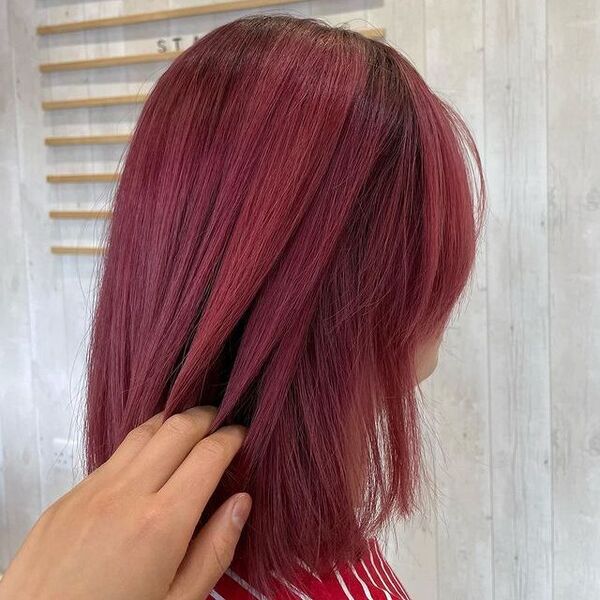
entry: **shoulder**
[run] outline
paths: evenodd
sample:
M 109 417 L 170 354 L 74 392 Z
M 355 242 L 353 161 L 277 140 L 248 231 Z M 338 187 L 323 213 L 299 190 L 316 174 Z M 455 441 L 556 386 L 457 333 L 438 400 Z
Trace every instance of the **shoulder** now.
M 302 590 L 282 581 L 281 590 L 275 596 L 267 598 L 251 586 L 239 572 L 228 569 L 209 596 L 215 600 L 411 600 L 406 591 L 391 567 L 384 557 L 376 542 L 369 546 L 369 552 L 360 560 L 339 568 L 324 580 L 306 571 L 302 577 Z
M 348 600 L 411 600 L 394 571 L 384 557 L 377 543 L 373 543 L 370 548 L 369 553 L 358 562 L 340 568 L 336 574 L 336 577 L 344 595 L 334 596 Z

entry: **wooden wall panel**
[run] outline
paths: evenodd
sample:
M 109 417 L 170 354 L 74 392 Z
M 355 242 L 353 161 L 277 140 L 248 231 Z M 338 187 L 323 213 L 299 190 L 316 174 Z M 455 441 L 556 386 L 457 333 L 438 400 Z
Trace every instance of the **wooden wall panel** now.
M 40 137 L 45 125 L 40 107 L 43 79 L 33 73 L 40 59 L 30 50 L 38 45 L 35 29 L 38 16 L 37 3 L 29 0 L 11 4 L 14 11 L 12 24 L 15 28 L 15 59 L 16 67 L 20 117 L 18 121 L 19 134 L 22 142 L 22 153 L 19 160 L 22 177 L 22 196 L 28 264 L 29 299 L 32 347 L 31 359 L 33 379 L 33 396 L 38 430 L 39 458 L 39 472 L 42 509 L 74 483 L 73 472 L 57 469 L 56 448 L 55 441 L 68 438 L 72 416 L 69 380 L 71 365 L 67 358 L 67 343 L 65 331 L 65 307 L 66 265 L 58 261 L 48 261 L 48 245 L 52 243 L 54 231 L 48 223 L 46 171 L 49 157 Z
M 520 2 L 516 0 L 493 0 L 485 5 L 485 157 L 490 190 L 490 208 L 487 243 L 488 259 L 487 287 L 489 332 L 492 524 L 492 554 L 496 600 L 522 600 L 552 598 L 550 425 L 548 263 L 546 141 L 546 16 L 544 2 Z
M 513 0 L 308 0 L 291 5 L 36 37 L 37 25 L 197 5 L 197 0 L 100 0 L 72 1 L 0 0 L 0 177 L 5 199 L 0 205 L 3 228 L 0 245 L 5 257 L 0 288 L 0 359 L 0 570 L 4 567 L 42 508 L 67 490 L 82 472 L 77 452 L 72 470 L 56 466 L 56 440 L 73 439 L 79 444 L 87 336 L 99 256 L 51 255 L 50 247 L 99 246 L 108 220 L 49 219 L 49 210 L 108 211 L 114 182 L 47 184 L 46 174 L 107 173 L 118 168 L 126 144 L 44 146 L 44 137 L 129 134 L 141 109 L 141 103 L 41 111 L 41 100 L 63 100 L 147 93 L 167 65 L 159 63 L 67 72 L 39 73 L 38 64 L 156 52 L 159 39 L 168 51 L 188 47 L 196 36 L 247 12 L 282 12 L 319 17 L 355 28 L 385 27 L 387 40 L 406 54 L 434 89 L 458 108 L 474 133 L 485 162 L 490 204 L 486 229 L 472 282 L 445 338 L 437 373 L 423 385 L 424 453 L 434 487 L 425 495 L 422 513 L 396 527 L 386 540 L 387 555 L 415 600 L 565 600 L 575 594 L 584 600 L 600 597 L 600 370 L 598 366 L 600 330 L 600 200 L 597 162 L 600 143 L 600 73 L 596 64 L 600 48 L 600 10 L 595 0 L 520 2 Z
M 431 387 L 430 382 L 425 382 L 423 386 L 425 397 L 423 410 L 426 423 L 423 427 L 424 464 L 430 483 L 423 485 L 423 504 L 420 512 L 408 521 L 399 523 L 389 533 L 385 542 L 386 555 L 408 590 L 416 598 L 427 598 L 433 600 L 442 600 L 438 595 L 438 557 L 436 540 L 437 526 L 437 505 L 433 488 L 435 467 L 435 457 L 437 438 L 432 422 L 433 416 Z M 386 41 L 402 52 L 422 74 L 426 75 L 425 3 L 421 0 L 407 0 L 402 2 L 386 2 L 379 6 L 374 3 L 367 10 L 367 19 L 369 23 L 386 23 L 387 32 Z
M 456 598 L 477 600 L 491 596 L 493 583 L 491 559 L 491 506 L 489 472 L 490 459 L 489 432 L 487 328 L 486 252 L 484 238 L 479 249 L 476 270 L 454 319 L 445 335 L 438 368 L 432 379 L 432 402 L 436 415 L 438 443 L 436 447 L 435 476 L 438 493 L 436 528 L 436 544 L 438 560 L 437 586 L 439 599 Z M 458 109 L 468 123 L 483 155 L 484 149 L 484 70 L 482 18 L 483 14 L 483 0 L 426 0 L 426 79 L 433 89 Z
M 2 258 L 0 285 L 0 369 L 0 435 L 2 456 L 0 460 L 0 503 L 0 557 L 3 566 L 19 547 L 24 537 L 41 510 L 41 489 L 37 413 L 32 384 L 38 374 L 33 359 L 39 355 L 32 334 L 35 306 L 30 289 L 30 266 L 35 257 L 26 243 L 31 218 L 36 211 L 35 202 L 30 193 L 32 185 L 28 178 L 31 174 L 22 164 L 26 151 L 21 110 L 27 112 L 28 98 L 23 98 L 24 106 L 17 107 L 14 99 L 20 96 L 21 87 L 17 82 L 16 73 L 21 73 L 21 78 L 28 78 L 28 70 L 20 71 L 22 57 L 18 53 L 22 33 L 18 18 L 26 16 L 26 22 L 31 22 L 32 14 L 21 13 L 17 6 L 5 0 L 0 0 L 0 182 L 2 192 L 0 207 L 0 251 Z
M 600 5 L 594 0 L 569 1 L 549 0 L 548 7 L 548 135 L 550 297 L 550 321 L 552 414 L 553 534 L 555 598 L 561 600 L 576 597 L 582 600 L 600 599 L 600 210 L 600 14 Z

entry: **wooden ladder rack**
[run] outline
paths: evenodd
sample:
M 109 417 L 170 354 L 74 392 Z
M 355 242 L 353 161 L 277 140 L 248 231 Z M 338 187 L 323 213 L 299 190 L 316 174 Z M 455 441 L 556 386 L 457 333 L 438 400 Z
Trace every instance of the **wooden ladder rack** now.
M 112 17 L 39 26 L 36 31 L 40 35 L 56 34 L 93 29 L 131 25 L 175 19 L 210 14 L 270 7 L 270 6 L 292 4 L 303 0 L 236 0 L 204 5 L 171 9 Z

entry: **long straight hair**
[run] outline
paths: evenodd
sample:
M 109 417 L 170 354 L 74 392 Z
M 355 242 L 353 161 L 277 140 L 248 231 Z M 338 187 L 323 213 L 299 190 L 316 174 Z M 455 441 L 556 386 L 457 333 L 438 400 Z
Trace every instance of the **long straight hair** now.
M 219 488 L 217 497 L 247 489 L 255 505 L 239 550 L 254 586 L 265 590 L 274 576 L 294 581 L 299 562 L 320 574 L 358 555 L 391 518 L 410 513 L 416 502 L 420 474 L 419 427 L 414 356 L 420 344 L 441 334 L 470 276 L 485 194 L 480 159 L 468 128 L 451 106 L 432 92 L 409 61 L 389 45 L 313 18 L 259 15 L 239 19 L 214 29 L 176 59 L 156 83 L 137 122 L 116 194 L 90 345 L 87 399 L 86 444 L 88 473 L 105 462 L 130 430 L 163 409 L 167 417 L 196 405 L 218 406 L 215 424 L 241 423 L 249 427 L 243 449 Z

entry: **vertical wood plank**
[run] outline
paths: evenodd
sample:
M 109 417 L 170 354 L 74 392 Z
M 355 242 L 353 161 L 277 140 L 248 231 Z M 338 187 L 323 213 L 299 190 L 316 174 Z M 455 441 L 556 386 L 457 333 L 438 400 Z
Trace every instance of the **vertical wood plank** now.
M 581 600 L 596 600 L 600 595 L 600 368 L 600 181 L 600 70 L 598 64 L 600 53 L 600 7 L 595 0 L 579 0 L 568 2 L 548 1 L 548 150 L 550 205 L 551 375 L 552 393 L 553 465 L 554 580 L 556 600 L 565 600 L 575 596 Z
M 372 26 L 385 28 L 386 32 L 385 41 L 400 51 L 410 60 L 420 73 L 424 74 L 426 69 L 425 60 L 425 9 L 424 0 L 387 0 L 380 4 L 367 2 L 367 20 Z
M 438 563 L 438 598 L 455 598 L 478 600 L 492 597 L 491 520 L 487 338 L 482 334 L 487 328 L 486 256 L 484 240 L 481 240 L 475 272 L 442 344 L 438 368 L 431 381 L 439 442 L 435 465 L 436 485 L 438 489 L 436 540 Z M 426 0 L 426 51 L 427 81 L 434 91 L 457 108 L 471 129 L 482 155 L 484 148 L 483 0 Z
M 438 508 L 434 492 L 435 452 L 437 440 L 434 424 L 432 423 L 434 410 L 430 404 L 432 396 L 432 388 L 429 382 L 424 382 L 423 389 L 425 400 L 424 412 L 423 441 L 425 467 L 432 481 L 424 485 L 424 492 L 420 511 L 407 521 L 397 523 L 382 542 L 386 556 L 412 597 L 438 600 L 438 560 L 436 540 L 437 526 L 436 517 Z M 419 71 L 422 75 L 426 77 L 426 35 L 425 6 L 423 0 L 404 0 L 397 2 L 387 1 L 379 5 L 367 2 L 367 21 L 369 25 L 386 27 L 386 41 L 405 55 Z
M 0 412 L 0 574 L 10 562 L 10 550 L 8 537 L 9 527 L 9 512 L 5 480 L 5 473 L 6 469 L 5 462 L 5 451 L 4 453 L 5 443 L 2 437 L 2 416 Z M 3 281 L 0 289 L 1 299 L 4 299 L 4 283 Z M 4 399 L 0 396 L 0 402 Z
M 493 514 L 493 555 L 495 600 L 552 599 L 550 423 L 547 219 L 546 158 L 546 24 L 545 3 L 510 0 L 492 0 L 485 5 L 485 49 L 486 123 L 485 128 L 487 172 L 490 189 L 490 211 L 488 225 L 488 329 L 491 391 L 490 401 Z
M 24 214 L 27 210 L 27 172 L 23 164 L 23 140 L 17 125 L 22 108 L 16 105 L 21 101 L 17 82 L 28 75 L 19 71 L 20 34 L 21 20 L 32 21 L 30 12 L 8 0 L 0 0 L 0 130 L 2 142 L 0 146 L 0 182 L 3 192 L 3 199 L 0 203 L 2 230 L 0 237 L 0 251 L 3 261 L 0 283 L 0 333 L 2 340 L 0 347 L 0 365 L 2 381 L 0 388 L 0 422 L 2 445 L 2 500 L 5 504 L 0 511 L 0 557 L 4 568 L 37 517 L 41 508 L 37 416 L 32 389 L 31 350 L 28 277 L 31 255 L 25 242 Z

